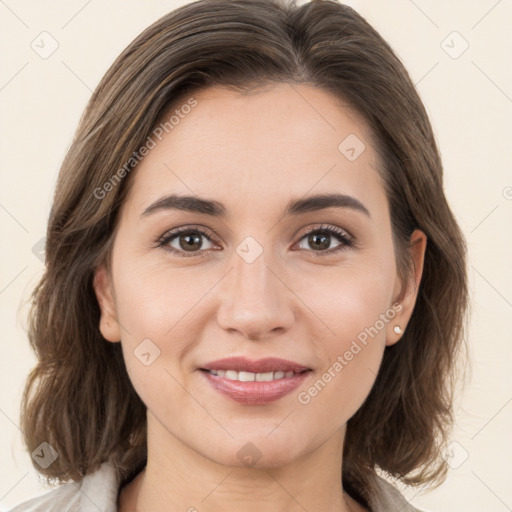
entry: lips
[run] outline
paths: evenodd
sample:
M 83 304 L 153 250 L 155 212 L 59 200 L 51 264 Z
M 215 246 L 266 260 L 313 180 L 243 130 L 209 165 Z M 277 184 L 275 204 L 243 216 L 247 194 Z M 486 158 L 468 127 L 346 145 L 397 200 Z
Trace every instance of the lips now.
M 300 373 L 312 369 L 297 362 L 272 357 L 255 360 L 250 360 L 244 357 L 230 357 L 213 361 L 204 365 L 199 369 L 211 371 L 215 370 L 229 371 L 258 373 L 279 372 L 289 372 Z
M 297 362 L 276 358 L 266 358 L 252 361 L 244 357 L 231 357 L 210 362 L 199 369 L 210 386 L 218 392 L 241 404 L 248 405 L 263 405 L 277 400 L 290 393 L 303 383 L 313 371 L 309 368 Z

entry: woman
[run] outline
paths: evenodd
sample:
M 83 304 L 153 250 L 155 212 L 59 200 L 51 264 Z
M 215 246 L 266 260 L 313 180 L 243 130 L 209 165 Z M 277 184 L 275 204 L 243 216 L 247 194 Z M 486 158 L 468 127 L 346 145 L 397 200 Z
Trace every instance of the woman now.
M 465 242 L 443 193 L 442 165 L 428 116 L 406 70 L 386 42 L 350 7 L 322 0 L 300 6 L 276 0 L 200 0 L 169 13 L 140 34 L 114 62 L 92 96 L 62 166 L 48 226 L 45 274 L 34 292 L 29 338 L 40 361 L 27 380 L 20 423 L 37 470 L 49 479 L 69 483 L 15 507 L 13 511 L 94 510 L 129 512 L 167 510 L 260 510 L 262 500 L 271 511 L 416 511 L 380 473 L 410 485 L 440 485 L 447 470 L 441 454 L 451 426 L 454 367 L 463 341 L 467 295 Z

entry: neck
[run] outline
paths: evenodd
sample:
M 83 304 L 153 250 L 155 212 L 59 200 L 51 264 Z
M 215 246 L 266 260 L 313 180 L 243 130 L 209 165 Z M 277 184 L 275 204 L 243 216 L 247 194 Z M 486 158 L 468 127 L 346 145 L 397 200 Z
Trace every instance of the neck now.
M 118 512 L 146 512 L 159 510 L 172 512 L 176 510 L 191 512 L 211 512 L 220 510 L 252 512 L 261 511 L 262 504 L 276 512 L 300 512 L 321 510 L 325 512 L 361 512 L 365 510 L 343 491 L 341 483 L 342 452 L 345 429 L 340 429 L 324 443 L 313 450 L 296 458 L 286 464 L 274 465 L 269 461 L 264 465 L 245 466 L 221 464 L 203 456 L 182 443 L 167 431 L 148 414 L 148 462 L 145 469 L 120 492 Z

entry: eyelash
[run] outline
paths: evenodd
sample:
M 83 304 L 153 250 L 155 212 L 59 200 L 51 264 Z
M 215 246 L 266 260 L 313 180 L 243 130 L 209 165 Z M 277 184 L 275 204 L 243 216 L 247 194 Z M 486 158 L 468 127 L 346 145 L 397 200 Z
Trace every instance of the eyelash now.
M 353 237 L 343 230 L 333 226 L 323 225 L 300 233 L 299 243 L 307 236 L 314 234 L 326 234 L 333 235 L 340 243 L 336 248 L 319 251 L 311 250 L 310 252 L 316 257 L 330 255 L 356 247 Z M 172 240 L 183 234 L 195 234 L 199 233 L 205 237 L 211 242 L 218 243 L 218 241 L 198 225 L 193 227 L 184 227 L 173 230 L 166 233 L 156 241 L 156 247 L 160 247 L 171 252 L 179 257 L 193 257 L 206 252 L 206 250 L 201 250 L 189 253 L 173 248 L 168 245 Z

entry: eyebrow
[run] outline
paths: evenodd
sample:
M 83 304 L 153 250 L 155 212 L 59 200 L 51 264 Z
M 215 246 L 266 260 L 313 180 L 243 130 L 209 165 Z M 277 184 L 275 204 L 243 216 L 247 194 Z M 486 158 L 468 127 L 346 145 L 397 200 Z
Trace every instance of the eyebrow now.
M 196 196 L 185 196 L 172 194 L 159 199 L 147 207 L 140 216 L 145 217 L 158 211 L 169 210 L 179 210 L 209 215 L 214 217 L 225 218 L 228 216 L 226 207 L 218 201 L 203 199 Z M 291 200 L 285 209 L 284 216 L 299 215 L 304 213 L 333 207 L 340 208 L 349 208 L 364 213 L 366 216 L 371 217 L 367 208 L 356 198 L 348 195 L 334 194 L 324 194 L 309 196 L 305 198 Z

